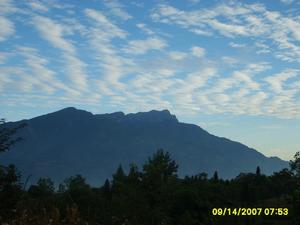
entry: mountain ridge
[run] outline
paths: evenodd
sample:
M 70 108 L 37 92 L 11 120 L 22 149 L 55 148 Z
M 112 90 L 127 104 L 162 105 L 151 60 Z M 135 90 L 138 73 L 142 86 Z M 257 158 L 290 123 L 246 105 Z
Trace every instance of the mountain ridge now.
M 286 167 L 288 163 L 278 158 L 267 157 L 258 151 L 243 144 L 226 138 L 213 135 L 197 125 L 179 122 L 175 115 L 171 114 L 168 110 L 143 112 L 125 114 L 121 112 L 102 114 L 93 114 L 87 111 L 77 109 L 72 106 L 61 110 L 30 119 L 7 123 L 8 126 L 14 126 L 22 122 L 28 123 L 27 127 L 20 131 L 24 141 L 13 147 L 12 151 L 0 155 L 0 160 L 7 164 L 14 163 L 27 175 L 33 174 L 35 180 L 40 176 L 52 177 L 56 182 L 61 182 L 65 178 L 78 173 L 84 175 L 93 184 L 97 184 L 110 177 L 120 163 L 127 169 L 130 163 L 135 163 L 140 166 L 159 148 L 169 151 L 171 155 L 179 164 L 179 176 L 196 174 L 204 171 L 211 175 L 214 171 L 218 171 L 221 177 L 230 178 L 236 176 L 241 172 L 255 171 L 256 166 L 260 166 L 266 175 Z

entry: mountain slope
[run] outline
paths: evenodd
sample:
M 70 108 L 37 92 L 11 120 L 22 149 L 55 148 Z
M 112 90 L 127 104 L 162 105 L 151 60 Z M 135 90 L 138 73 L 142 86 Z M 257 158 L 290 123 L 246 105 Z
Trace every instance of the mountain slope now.
M 197 174 L 204 171 L 210 174 L 217 170 L 220 176 L 226 178 L 234 177 L 241 172 L 255 171 L 256 166 L 260 166 L 263 172 L 268 174 L 288 166 L 287 162 L 283 161 L 276 157 L 269 158 L 255 150 L 237 142 L 215 136 L 210 134 L 198 126 L 179 122 L 174 115 L 170 114 L 168 110 L 146 112 L 126 115 L 121 112 L 109 114 L 94 115 L 91 113 L 73 108 L 66 108 L 59 111 L 31 119 L 5 124 L 9 126 L 15 126 L 22 122 L 26 122 L 28 126 L 19 133 L 25 140 L 19 143 L 9 152 L 0 155 L 0 164 L 15 163 L 25 176 L 32 174 L 31 183 L 40 177 L 50 177 L 57 182 L 61 182 L 66 177 L 77 174 L 81 174 L 86 177 L 89 182 L 96 185 L 102 183 L 105 178 L 109 178 L 120 163 L 126 168 L 132 162 L 140 165 L 160 147 L 170 152 L 172 157 L 179 163 L 179 172 L 180 176 Z

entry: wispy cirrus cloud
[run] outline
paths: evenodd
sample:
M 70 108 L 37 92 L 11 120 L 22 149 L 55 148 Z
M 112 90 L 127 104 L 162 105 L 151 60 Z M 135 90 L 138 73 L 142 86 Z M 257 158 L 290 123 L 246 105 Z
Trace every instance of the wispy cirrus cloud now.
M 40 32 L 41 36 L 55 47 L 63 51 L 68 52 L 73 54 L 75 53 L 75 49 L 71 42 L 67 41 L 64 37 L 66 30 L 63 25 L 60 24 L 49 18 L 41 16 L 35 16 L 33 19 L 33 23 L 39 32 Z
M 104 94 L 111 94 L 113 93 L 111 89 L 122 89 L 124 85 L 119 80 L 122 76 L 126 75 L 126 66 L 131 64 L 130 60 L 119 56 L 118 50 L 112 42 L 115 39 L 125 39 L 128 33 L 109 20 L 102 12 L 91 9 L 85 9 L 85 13 L 92 23 L 92 25 L 89 29 L 89 33 L 88 37 L 90 41 L 90 45 L 93 49 L 96 58 L 99 63 L 99 67 L 101 68 L 102 72 L 96 82 L 99 91 Z
M 247 46 L 244 44 L 232 42 L 230 42 L 229 45 L 233 48 L 243 48 Z
M 15 26 L 11 19 L 8 17 L 13 13 L 15 13 L 19 11 L 19 10 L 14 4 L 12 0 L 1 0 L 0 3 L 0 28 L 1 26 L 0 33 L 0 42 L 7 40 L 10 37 L 15 33 Z
M 124 6 L 117 0 L 105 0 L 104 3 L 111 12 L 114 15 L 124 20 L 128 20 L 132 18 L 132 17 L 129 13 L 125 11 Z
M 148 28 L 146 24 L 142 23 L 137 23 L 139 24 L 135 25 L 147 34 L 149 35 L 153 35 L 156 33 L 153 31 L 149 28 Z
M 13 0 L 1 0 L 0 3 L 0 15 L 7 14 L 14 13 L 18 11 L 21 11 L 15 6 L 17 5 L 15 5 Z
M 178 51 L 171 51 L 169 54 L 169 55 L 172 60 L 182 60 L 186 58 L 187 57 L 187 53 Z
M 283 91 L 286 80 L 287 81 L 292 78 L 297 77 L 299 77 L 300 79 L 300 70 L 291 69 L 287 69 L 281 72 L 281 73 L 266 77 L 264 80 L 270 84 L 269 88 L 275 93 L 279 93 Z
M 191 52 L 193 56 L 198 57 L 202 57 L 204 56 L 206 52 L 204 48 L 198 46 L 195 46 L 191 47 Z
M 32 1 L 28 1 L 28 5 L 34 10 L 40 11 L 43 12 L 47 12 L 49 9 L 45 4 L 40 1 L 34 0 L 30 0 Z
M 7 38 L 13 34 L 14 34 L 15 30 L 14 24 L 9 20 L 6 18 L 2 16 L 0 16 L 0 28 L 1 26 L 0 33 L 0 41 L 3 41 L 7 39 Z
M 121 29 L 116 25 L 109 20 L 102 12 L 92 9 L 85 9 L 84 11 L 86 15 L 87 16 L 95 21 L 95 25 L 100 28 L 103 32 L 103 37 L 110 38 L 116 38 L 114 37 L 124 38 L 127 36 L 127 32 Z
M 128 54 L 132 54 L 137 55 L 144 54 L 151 50 L 161 50 L 167 46 L 167 42 L 164 40 L 160 38 L 155 37 L 151 37 L 144 40 L 135 40 L 129 41 L 128 45 L 124 48 L 123 49 L 124 52 Z
M 234 2 L 229 2 L 218 5 L 209 9 L 205 9 L 186 11 L 179 9 L 169 5 L 160 5 L 151 15 L 153 20 L 157 22 L 178 26 L 191 32 L 193 32 L 198 29 L 205 33 L 213 33 L 230 38 L 243 37 L 252 37 L 262 41 L 267 40 L 266 43 L 271 41 L 271 45 L 264 44 L 264 48 L 275 47 L 276 50 L 273 52 L 273 56 L 285 61 L 299 61 L 299 56 L 300 52 L 298 44 L 300 33 L 300 20 L 298 16 L 288 15 L 284 15 L 279 12 L 267 10 L 263 4 L 246 4 Z M 243 47 L 245 45 L 232 42 L 230 42 L 230 45 L 235 48 Z M 264 53 L 270 53 L 270 51 L 264 51 Z
M 286 4 L 290 4 L 294 2 L 294 0 L 279 0 L 283 3 Z
M 61 50 L 63 54 L 63 58 L 66 62 L 66 67 L 70 80 L 73 84 L 75 88 L 82 90 L 86 90 L 88 86 L 87 78 L 88 78 L 85 72 L 85 63 L 80 60 L 76 55 L 76 50 L 74 46 L 71 41 L 69 41 L 64 37 L 66 33 L 67 28 L 63 25 L 49 18 L 41 16 L 35 16 L 33 19 L 33 24 L 39 32 L 42 37 L 57 49 Z

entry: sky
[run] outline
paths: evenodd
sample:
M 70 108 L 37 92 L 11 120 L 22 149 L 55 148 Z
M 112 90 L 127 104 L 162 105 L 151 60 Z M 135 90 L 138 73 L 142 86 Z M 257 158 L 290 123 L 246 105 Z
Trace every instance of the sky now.
M 0 0 L 0 117 L 10 121 L 30 118 L 71 106 L 89 111 L 96 114 L 122 111 L 126 113 L 143 111 L 167 109 L 181 121 L 198 125 L 215 135 L 229 138 L 243 143 L 269 156 L 278 156 L 286 160 L 292 159 L 295 152 L 300 150 L 300 2 L 291 0 L 240 1 L 194 0 L 88 0 L 84 1 L 70 0 Z

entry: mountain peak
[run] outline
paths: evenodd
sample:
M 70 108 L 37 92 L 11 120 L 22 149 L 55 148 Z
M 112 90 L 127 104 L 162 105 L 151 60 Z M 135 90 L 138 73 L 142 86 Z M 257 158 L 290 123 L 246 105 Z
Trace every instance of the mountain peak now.
M 64 112 L 62 111 L 69 112 L 75 111 L 79 110 L 74 107 L 67 107 L 65 108 L 64 108 L 58 111 L 59 112 Z
M 78 109 L 74 107 L 68 107 L 64 108 L 58 111 L 52 113 L 55 114 L 64 114 L 69 115 L 67 114 L 71 115 L 70 114 L 82 115 L 86 114 L 84 115 L 93 115 L 92 113 L 84 110 Z
M 93 114 L 87 111 L 75 108 L 76 107 L 69 107 L 47 114 L 46 114 L 32 119 L 37 119 L 39 120 L 45 118 L 51 119 L 55 119 L 68 118 L 68 119 L 81 118 L 87 116 L 92 116 Z
M 126 115 L 126 121 L 141 122 L 178 122 L 178 121 L 175 115 L 172 115 L 167 109 L 159 111 L 160 110 L 153 110 L 146 112 L 131 113 Z

